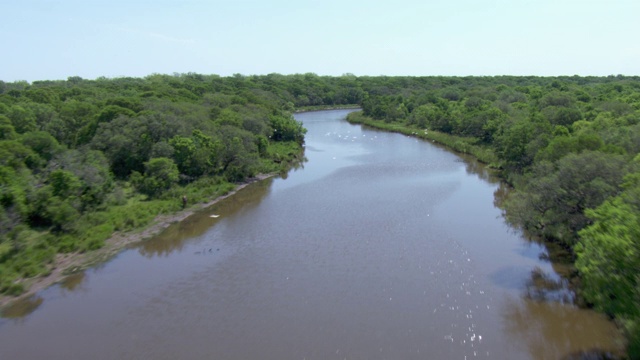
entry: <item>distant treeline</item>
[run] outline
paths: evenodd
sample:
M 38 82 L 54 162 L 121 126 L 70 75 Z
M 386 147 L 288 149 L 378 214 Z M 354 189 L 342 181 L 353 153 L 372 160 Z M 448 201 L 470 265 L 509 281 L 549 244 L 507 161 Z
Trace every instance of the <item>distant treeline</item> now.
M 221 77 L 188 73 L 131 78 L 85 80 L 78 77 L 57 81 L 0 83 L 0 293 L 21 293 L 21 279 L 44 274 L 57 253 L 98 249 L 114 231 L 137 228 L 149 222 L 156 214 L 178 210 L 182 193 L 192 202 L 205 200 L 231 188 L 229 184 L 260 173 L 280 171 L 301 153 L 305 130 L 290 114 L 297 109 L 357 104 L 364 110 L 351 118 L 438 139 L 459 150 L 471 152 L 498 169 L 515 189 L 504 205 L 507 218 L 533 235 L 560 243 L 574 254 L 583 298 L 595 308 L 617 318 L 630 334 L 630 356 L 640 357 L 640 91 L 640 77 L 617 76 L 599 77 L 514 77 L 358 77 L 351 74 L 333 77 L 312 74 Z

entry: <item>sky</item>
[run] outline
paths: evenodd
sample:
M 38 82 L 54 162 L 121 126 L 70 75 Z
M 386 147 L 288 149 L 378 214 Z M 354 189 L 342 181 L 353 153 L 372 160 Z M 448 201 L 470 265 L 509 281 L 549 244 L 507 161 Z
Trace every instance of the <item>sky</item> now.
M 237 73 L 245 75 L 312 73 L 337 76 L 349 73 L 357 75 L 465 76 L 518 75 L 554 76 L 559 75 L 640 75 L 640 0 L 337 0 L 308 1 L 302 0 L 174 0 L 0 0 L 0 33 L 2 52 L 0 56 L 0 80 L 7 82 L 66 79 L 72 75 L 87 79 L 126 77 L 142 77 L 152 74 L 196 73 L 229 76 Z

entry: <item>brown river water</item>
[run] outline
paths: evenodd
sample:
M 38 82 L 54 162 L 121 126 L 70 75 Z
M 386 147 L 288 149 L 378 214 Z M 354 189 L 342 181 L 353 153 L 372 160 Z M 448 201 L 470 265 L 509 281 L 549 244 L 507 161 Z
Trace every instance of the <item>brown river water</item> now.
M 496 205 L 506 188 L 480 164 L 422 140 L 351 125 L 344 121 L 348 109 L 296 114 L 307 129 L 306 162 L 285 177 L 256 182 L 234 195 L 166 230 L 159 236 L 122 253 L 110 261 L 72 277 L 17 305 L 0 320 L 0 359 L 462 359 L 560 359 L 571 353 L 593 349 L 615 350 L 620 348 L 618 331 L 604 317 L 572 305 L 573 296 L 557 273 L 561 268 L 546 261 L 545 247 L 525 239 L 521 232 L 507 225 Z

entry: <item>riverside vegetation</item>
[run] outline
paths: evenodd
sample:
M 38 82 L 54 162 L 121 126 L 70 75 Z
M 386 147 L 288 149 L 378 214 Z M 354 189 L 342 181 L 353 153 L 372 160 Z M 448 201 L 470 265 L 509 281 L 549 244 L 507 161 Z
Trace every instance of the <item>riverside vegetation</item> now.
M 183 195 L 192 204 L 206 201 L 231 191 L 236 183 L 260 173 L 281 172 L 301 156 L 305 129 L 290 115 L 293 105 L 285 98 L 234 78 L 202 77 L 192 74 L 172 76 L 153 75 L 143 79 L 132 78 L 85 80 L 77 77 L 62 81 L 0 83 L 0 243 L 0 294 L 13 295 L 21 294 L 29 283 L 22 280 L 49 274 L 57 254 L 91 251 L 102 247 L 114 233 L 138 229 L 148 225 L 159 215 L 176 212 L 183 207 Z
M 503 205 L 507 219 L 534 237 L 563 245 L 575 266 L 580 296 L 590 306 L 615 318 L 628 333 L 630 358 L 640 357 L 640 202 L 640 78 L 623 76 L 595 77 L 359 77 L 349 74 L 333 77 L 310 74 L 219 77 L 189 73 L 146 77 L 86 80 L 74 76 L 65 81 L 0 82 L 0 292 L 17 294 L 24 290 L 21 279 L 46 274 L 56 253 L 81 252 L 99 248 L 114 231 L 125 231 L 145 226 L 158 214 L 180 209 L 184 193 L 192 204 L 231 190 L 233 183 L 260 173 L 280 171 L 301 154 L 305 129 L 290 116 L 294 110 L 359 104 L 363 111 L 350 114 L 349 120 L 437 141 L 461 152 L 470 153 L 498 170 L 515 189 Z

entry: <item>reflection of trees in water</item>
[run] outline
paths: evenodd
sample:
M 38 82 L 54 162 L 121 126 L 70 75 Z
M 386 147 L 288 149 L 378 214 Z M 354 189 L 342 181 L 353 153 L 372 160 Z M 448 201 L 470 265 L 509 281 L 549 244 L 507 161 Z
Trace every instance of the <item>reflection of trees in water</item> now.
M 81 271 L 67 276 L 59 285 L 63 292 L 68 292 L 77 291 L 83 288 L 80 287 L 86 278 L 86 274 L 85 271 Z
M 4 308 L 0 314 L 4 318 L 13 319 L 20 322 L 23 322 L 25 317 L 35 311 L 43 302 L 43 298 L 39 296 L 34 295 L 19 300 L 14 302 L 8 306 Z
M 172 252 L 181 250 L 189 239 L 200 236 L 217 223 L 224 220 L 224 218 L 232 216 L 240 211 L 245 211 L 258 206 L 260 202 L 269 192 L 273 179 L 271 178 L 256 182 L 250 185 L 231 196 L 222 200 L 208 208 L 195 214 L 180 222 L 173 224 L 158 235 L 142 243 L 138 248 L 140 254 L 146 257 L 163 256 L 167 256 Z M 220 218 L 211 218 L 209 214 L 220 214 Z
M 479 178 L 491 184 L 497 184 L 501 182 L 497 175 L 495 171 L 490 169 L 484 164 L 476 160 L 472 157 L 467 155 L 462 155 L 458 154 L 461 160 L 461 161 L 465 163 L 465 169 L 468 174 L 475 175 Z
M 555 243 L 549 242 L 539 237 L 532 235 L 525 230 L 515 224 L 511 223 L 504 214 L 503 204 L 512 189 L 510 185 L 500 181 L 499 187 L 494 191 L 494 206 L 503 209 L 503 219 L 513 232 L 521 235 L 526 241 L 540 245 L 545 250 L 540 254 L 539 259 L 550 263 L 554 271 L 560 278 L 556 279 L 546 274 L 539 268 L 534 269 L 531 274 L 531 278 L 527 281 L 527 296 L 532 299 L 570 303 L 575 302 L 575 294 L 570 288 L 570 283 L 569 279 L 575 270 L 573 263 L 573 255 L 566 249 Z
M 29 315 L 41 306 L 44 300 L 41 296 L 34 295 L 16 301 L 1 310 L 0 316 L 4 318 L 15 319 L 22 319 Z M 87 277 L 85 271 L 81 271 L 67 276 L 58 284 L 63 294 L 70 292 L 75 292 L 82 289 L 81 285 Z
M 574 306 L 569 306 L 554 302 L 536 301 L 516 299 L 507 299 L 504 315 L 506 331 L 516 344 L 525 344 L 533 359 L 561 359 L 583 352 L 594 354 L 598 353 L 595 349 L 603 349 L 607 351 L 621 351 L 621 345 L 616 342 L 616 328 L 602 316 L 586 310 L 581 310 Z
M 12 319 L 16 320 L 23 319 L 40 307 L 45 298 L 35 295 L 15 301 L 0 311 L 0 317 Z M 86 275 L 84 271 L 81 271 L 67 276 L 58 284 L 63 294 L 69 292 L 81 290 L 80 285 L 84 282 Z
M 494 206 L 504 211 L 503 206 L 504 202 L 507 198 L 512 188 L 511 186 L 504 182 L 499 182 L 499 185 L 494 192 Z M 503 216 L 503 218 L 505 218 L 506 219 L 507 218 Z
M 294 172 L 300 170 L 304 170 L 304 165 L 308 160 L 307 156 L 302 156 L 300 160 L 294 164 L 290 165 L 290 168 L 286 171 L 279 173 L 279 177 L 286 180 L 287 179 L 290 172 Z M 303 149 L 303 155 L 304 153 L 305 149 L 304 151 Z
M 562 304 L 574 304 L 575 298 L 575 293 L 570 289 L 568 279 L 561 277 L 553 277 L 546 273 L 538 267 L 531 271 L 531 276 L 527 281 L 525 287 L 525 297 L 530 300 L 536 301 L 555 302 Z

